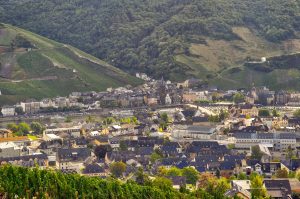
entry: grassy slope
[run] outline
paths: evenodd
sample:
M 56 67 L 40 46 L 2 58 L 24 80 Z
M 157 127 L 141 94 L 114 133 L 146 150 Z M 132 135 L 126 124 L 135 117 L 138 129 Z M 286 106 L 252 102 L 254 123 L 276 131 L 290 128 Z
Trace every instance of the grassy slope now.
M 141 81 L 114 67 L 73 47 L 61 44 L 25 30 L 8 25 L 5 25 L 5 29 L 1 29 L 0 40 L 0 46 L 9 47 L 11 41 L 12 41 L 18 33 L 24 37 L 38 48 L 28 52 L 23 49 L 17 49 L 13 52 L 4 52 L 0 53 L 0 62 L 9 69 L 4 72 L 6 78 L 0 78 L 0 86 L 2 93 L 0 97 L 0 104 L 8 103 L 12 103 L 29 98 L 35 98 L 39 99 L 45 97 L 52 97 L 60 95 L 66 95 L 74 91 L 89 91 L 93 90 L 97 91 L 104 90 L 109 87 L 113 87 L 122 86 L 128 84 L 135 85 L 141 83 Z
M 269 73 L 252 70 L 243 66 L 245 60 L 249 57 L 259 59 L 262 57 L 271 57 L 300 51 L 300 40 L 295 39 L 286 41 L 281 43 L 274 43 L 264 40 L 255 33 L 244 27 L 234 27 L 233 32 L 241 39 L 230 41 L 206 39 L 206 44 L 190 44 L 190 56 L 184 55 L 178 55 L 175 57 L 178 62 L 187 66 L 191 69 L 191 73 L 202 79 L 206 79 L 209 73 L 215 77 L 209 79 L 209 82 L 223 88 L 233 88 L 250 87 L 253 85 L 266 85 L 275 89 L 288 89 L 292 88 L 296 89 L 300 89 L 300 84 L 298 83 L 300 71 L 296 69 L 280 70 L 275 70 Z M 240 68 L 240 71 L 233 73 L 229 71 L 233 68 Z

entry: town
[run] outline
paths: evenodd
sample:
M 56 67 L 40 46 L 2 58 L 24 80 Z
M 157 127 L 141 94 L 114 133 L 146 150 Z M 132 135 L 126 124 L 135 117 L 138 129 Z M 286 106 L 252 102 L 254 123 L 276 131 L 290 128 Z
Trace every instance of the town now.
M 77 173 L 81 175 L 108 178 L 112 176 L 123 181 L 134 180 L 144 184 L 144 175 L 151 179 L 163 177 L 169 180 L 174 188 L 192 190 L 205 187 L 212 178 L 218 182 L 223 179 L 229 186 L 223 185 L 224 196 L 231 197 L 250 198 L 260 193 L 253 188 L 253 181 L 261 181 L 259 189 L 265 189 L 265 194 L 273 198 L 294 198 L 300 196 L 300 171 L 300 155 L 298 151 L 300 144 L 300 92 L 273 91 L 265 87 L 254 87 L 250 90 L 244 89 L 222 91 L 210 86 L 198 79 L 189 79 L 181 83 L 173 83 L 164 79 L 154 80 L 143 74 L 136 75 L 146 82 L 138 87 L 125 86 L 118 88 L 111 88 L 104 92 L 73 92 L 67 97 L 58 97 L 50 99 L 24 101 L 12 106 L 1 107 L 0 152 L 0 165 L 9 164 L 26 167 L 37 167 L 58 170 L 64 173 Z

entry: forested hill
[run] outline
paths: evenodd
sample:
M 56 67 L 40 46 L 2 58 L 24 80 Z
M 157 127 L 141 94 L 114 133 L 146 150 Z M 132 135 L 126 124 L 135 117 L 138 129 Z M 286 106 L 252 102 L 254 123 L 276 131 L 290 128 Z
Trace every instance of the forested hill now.
M 270 75 L 276 79 L 264 78 L 265 73 L 258 73 L 242 66 L 246 59 L 256 59 L 262 57 L 276 56 L 300 51 L 299 33 L 300 29 L 300 1 L 296 0 L 164 0 L 72 0 L 65 1 L 53 0 L 38 1 L 34 0 L 0 0 L 0 20 L 6 22 L 21 26 L 48 37 L 62 42 L 71 44 L 98 57 L 122 69 L 129 71 L 143 71 L 158 77 L 163 76 L 175 80 L 179 80 L 191 76 L 195 76 L 216 83 L 222 82 L 223 86 L 234 84 L 252 84 L 252 81 L 256 81 L 260 84 L 269 84 L 276 82 L 275 86 L 283 87 L 287 86 L 286 82 L 280 82 L 282 71 L 276 71 Z M 246 82 L 240 80 L 250 73 L 252 74 Z M 298 78 L 300 72 L 296 72 Z

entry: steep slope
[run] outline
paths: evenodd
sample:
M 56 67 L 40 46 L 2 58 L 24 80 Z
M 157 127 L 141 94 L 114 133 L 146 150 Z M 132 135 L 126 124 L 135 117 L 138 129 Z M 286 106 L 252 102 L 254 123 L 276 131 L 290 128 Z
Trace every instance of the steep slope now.
M 75 46 L 118 67 L 127 71 L 142 71 L 157 77 L 163 76 L 178 81 L 191 76 L 199 77 L 212 83 L 217 83 L 228 78 L 226 71 L 231 72 L 231 68 L 239 67 L 239 70 L 244 71 L 243 63 L 250 58 L 259 59 L 264 56 L 268 57 L 297 52 L 300 47 L 299 33 L 300 29 L 300 1 L 264 0 L 153 0 L 146 1 L 142 0 L 71 0 L 64 2 L 49 0 L 42 1 L 28 0 L 0 0 L 0 20 L 19 25 L 46 36 Z M 249 86 L 250 83 L 245 83 L 237 78 L 234 86 Z M 243 77 L 243 73 L 238 73 Z
M 1 24 L 0 31 L 0 89 L 2 93 L 0 97 L 0 103 L 13 103 L 19 100 L 30 98 L 39 99 L 43 97 L 51 97 L 61 95 L 66 95 L 73 91 L 98 91 L 103 90 L 109 87 L 113 87 L 130 84 L 135 85 L 142 82 L 141 81 L 108 64 L 73 47 L 56 42 L 22 29 L 8 25 Z

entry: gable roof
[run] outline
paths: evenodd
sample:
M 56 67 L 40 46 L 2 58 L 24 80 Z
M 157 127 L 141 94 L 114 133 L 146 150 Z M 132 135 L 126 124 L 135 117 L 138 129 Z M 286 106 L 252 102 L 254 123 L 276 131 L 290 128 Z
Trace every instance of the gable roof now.
M 87 165 L 83 171 L 83 174 L 87 174 L 98 173 L 104 173 L 105 171 L 100 165 L 96 164 L 91 164 Z
M 264 184 L 267 190 L 269 195 L 271 195 L 271 197 L 277 197 L 288 198 L 288 195 L 291 195 L 292 193 L 290 184 L 288 179 L 286 180 L 279 179 L 281 180 L 273 179 L 265 179 L 264 182 Z
M 86 148 L 79 148 L 65 149 L 59 148 L 57 152 L 57 159 L 61 161 L 82 161 L 88 158 L 91 154 L 91 153 L 90 149 Z

